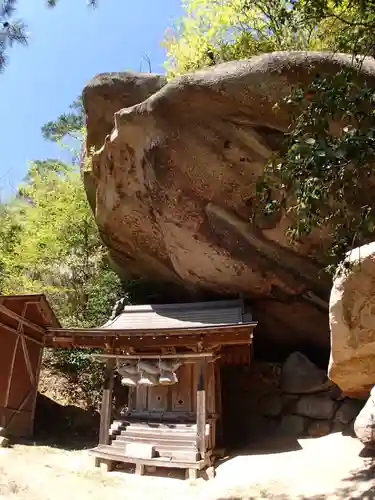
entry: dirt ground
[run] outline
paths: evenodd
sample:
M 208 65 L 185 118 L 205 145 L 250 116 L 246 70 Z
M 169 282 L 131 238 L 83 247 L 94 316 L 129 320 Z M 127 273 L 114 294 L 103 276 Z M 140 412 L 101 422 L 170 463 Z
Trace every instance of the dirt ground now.
M 375 460 L 365 454 L 358 440 L 337 433 L 321 438 L 289 442 L 265 442 L 246 453 L 226 459 L 218 466 L 216 479 L 209 481 L 199 479 L 193 482 L 182 480 L 176 472 L 167 474 L 161 469 L 159 475 L 136 476 L 131 472 L 120 471 L 105 473 L 93 467 L 93 460 L 86 450 L 68 450 L 34 444 L 16 445 L 12 448 L 0 450 L 0 498 L 15 500 L 107 500 L 115 498 L 123 500 L 186 500 L 246 500 L 263 498 L 286 499 L 375 499 Z

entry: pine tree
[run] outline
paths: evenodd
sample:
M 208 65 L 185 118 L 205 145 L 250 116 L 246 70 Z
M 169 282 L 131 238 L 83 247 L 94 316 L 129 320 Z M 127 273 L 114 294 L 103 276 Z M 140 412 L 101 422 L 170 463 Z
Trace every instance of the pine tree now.
M 69 111 L 66 113 L 62 113 L 56 120 L 47 122 L 42 128 L 42 133 L 44 138 L 53 142 L 59 142 L 67 136 L 73 138 L 75 138 L 81 134 L 82 130 L 85 126 L 85 119 L 82 98 L 78 97 L 69 107 Z
M 0 71 L 3 71 L 6 63 L 6 50 L 14 44 L 18 43 L 23 45 L 27 45 L 26 26 L 20 21 L 13 22 L 12 18 L 15 12 L 17 0 L 5 0 L 0 8 Z
M 55 7 L 57 5 L 58 1 L 59 0 L 47 0 L 47 5 L 50 7 Z M 97 5 L 97 1 L 95 0 L 87 0 L 88 5 L 94 7 Z
M 3 71 L 7 61 L 6 53 L 7 49 L 12 47 L 16 43 L 27 46 L 28 42 L 26 30 L 26 25 L 21 21 L 12 21 L 13 17 L 16 11 L 17 4 L 17 0 L 3 0 L 2 5 L 0 5 L 0 72 Z M 46 0 L 48 7 L 55 7 L 59 0 Z M 88 5 L 94 8 L 97 4 L 96 0 L 87 0 Z

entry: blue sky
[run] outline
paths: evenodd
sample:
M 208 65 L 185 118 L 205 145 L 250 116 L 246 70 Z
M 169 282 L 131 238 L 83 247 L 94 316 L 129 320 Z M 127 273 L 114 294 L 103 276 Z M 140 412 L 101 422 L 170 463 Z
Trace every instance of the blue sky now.
M 29 47 L 14 46 L 8 53 L 9 61 L 4 74 L 0 75 L 1 114 L 0 199 L 13 192 L 26 173 L 29 160 L 52 157 L 66 159 L 70 156 L 57 146 L 44 140 L 40 131 L 42 125 L 67 110 L 72 101 L 80 94 L 85 82 L 98 73 L 109 71 L 134 70 L 149 71 L 144 54 L 150 56 L 153 72 L 163 72 L 164 50 L 160 45 L 164 32 L 182 13 L 180 0 L 99 0 L 99 7 L 94 10 L 87 7 L 85 0 L 60 0 L 56 9 L 46 9 L 44 0 L 19 0 L 17 18 L 21 18 L 28 25 Z

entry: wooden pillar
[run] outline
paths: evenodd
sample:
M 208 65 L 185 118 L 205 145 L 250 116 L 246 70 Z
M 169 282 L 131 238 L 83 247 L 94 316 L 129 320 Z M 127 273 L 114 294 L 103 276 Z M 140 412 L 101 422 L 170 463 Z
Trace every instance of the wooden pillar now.
M 205 458 L 206 450 L 205 438 L 206 432 L 206 392 L 205 388 L 206 382 L 206 358 L 201 358 L 197 363 L 197 374 L 198 378 L 197 389 L 197 402 L 196 406 L 197 430 L 197 448 L 201 455 L 201 459 Z
M 109 443 L 109 430 L 111 423 L 112 403 L 114 380 L 114 373 L 115 359 L 108 359 L 106 363 L 104 384 L 103 389 L 102 401 L 100 415 L 100 423 L 99 444 L 104 445 Z
M 223 420 L 222 397 L 222 388 L 221 371 L 221 367 L 219 362 L 215 362 L 215 392 L 216 402 L 215 400 L 216 405 L 215 409 L 217 416 L 218 414 L 218 419 L 216 428 L 215 445 L 219 444 L 222 445 L 223 437 Z

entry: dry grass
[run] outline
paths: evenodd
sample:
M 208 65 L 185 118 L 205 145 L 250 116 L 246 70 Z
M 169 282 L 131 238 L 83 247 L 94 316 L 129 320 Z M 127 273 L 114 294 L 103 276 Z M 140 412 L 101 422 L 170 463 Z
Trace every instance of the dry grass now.
M 374 477 L 374 466 L 371 459 L 360 457 L 361 447 L 357 441 L 340 435 L 332 435 L 328 437 L 302 442 L 302 449 L 283 453 L 254 454 L 231 459 L 219 466 L 216 480 L 206 482 L 201 479 L 195 482 L 183 481 L 172 477 L 148 476 L 140 477 L 130 473 L 118 472 L 107 474 L 93 467 L 93 460 L 86 451 L 70 451 L 44 446 L 18 445 L 11 449 L 0 451 L 0 498 L 14 500 L 109 500 L 115 498 L 120 500 L 249 500 L 268 498 L 278 500 L 301 499 L 364 499 L 375 498 Z

